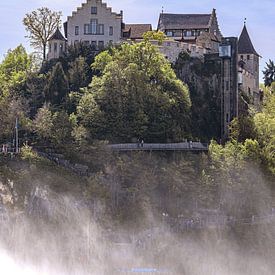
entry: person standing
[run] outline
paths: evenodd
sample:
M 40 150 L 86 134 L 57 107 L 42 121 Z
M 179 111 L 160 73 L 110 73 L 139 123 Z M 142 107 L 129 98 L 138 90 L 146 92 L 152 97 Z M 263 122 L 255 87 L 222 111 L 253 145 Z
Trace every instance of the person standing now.
M 141 146 L 143 149 L 144 144 L 144 140 L 142 138 L 141 142 Z

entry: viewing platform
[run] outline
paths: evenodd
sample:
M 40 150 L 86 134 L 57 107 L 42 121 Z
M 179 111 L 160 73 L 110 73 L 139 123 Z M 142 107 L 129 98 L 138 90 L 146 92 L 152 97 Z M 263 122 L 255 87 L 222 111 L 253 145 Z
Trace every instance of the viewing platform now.
M 203 151 L 207 152 L 209 147 L 210 146 L 206 143 L 196 142 L 189 141 L 191 142 L 173 143 L 137 143 L 117 144 L 113 144 L 107 145 L 108 148 L 114 151 Z

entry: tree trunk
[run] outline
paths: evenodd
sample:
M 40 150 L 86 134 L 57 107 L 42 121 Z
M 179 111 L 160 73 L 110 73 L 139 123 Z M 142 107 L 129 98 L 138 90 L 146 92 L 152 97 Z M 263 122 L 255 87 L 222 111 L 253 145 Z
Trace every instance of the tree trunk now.
M 47 60 L 46 59 L 46 50 L 47 44 L 43 44 L 43 61 Z

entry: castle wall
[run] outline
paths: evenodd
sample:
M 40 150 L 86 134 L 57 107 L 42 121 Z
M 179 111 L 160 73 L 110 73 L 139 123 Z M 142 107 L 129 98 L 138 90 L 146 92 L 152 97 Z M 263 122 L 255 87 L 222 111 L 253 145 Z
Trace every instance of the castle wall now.
M 204 54 L 208 53 L 206 49 L 200 46 L 193 44 L 186 43 L 173 40 L 166 40 L 160 45 L 159 46 L 159 41 L 155 40 L 152 40 L 149 42 L 156 46 L 159 50 L 171 63 L 175 63 L 178 58 L 178 57 L 181 52 L 185 52 L 189 54 L 191 56 L 189 57 L 199 58 L 203 58 Z M 140 39 L 135 41 L 136 43 L 141 42 L 144 40 Z

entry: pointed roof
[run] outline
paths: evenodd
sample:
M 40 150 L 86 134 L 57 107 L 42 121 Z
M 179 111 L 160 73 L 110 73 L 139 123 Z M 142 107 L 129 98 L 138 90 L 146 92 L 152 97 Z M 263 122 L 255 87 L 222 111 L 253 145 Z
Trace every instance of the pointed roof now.
M 60 31 L 58 27 L 54 34 L 50 37 L 49 41 L 52 40 L 59 40 L 66 41 L 66 40 L 61 32 Z
M 254 54 L 258 56 L 260 56 L 255 50 L 248 33 L 246 26 L 246 24 L 245 23 L 241 34 L 239 38 L 238 46 L 238 50 L 239 54 Z

